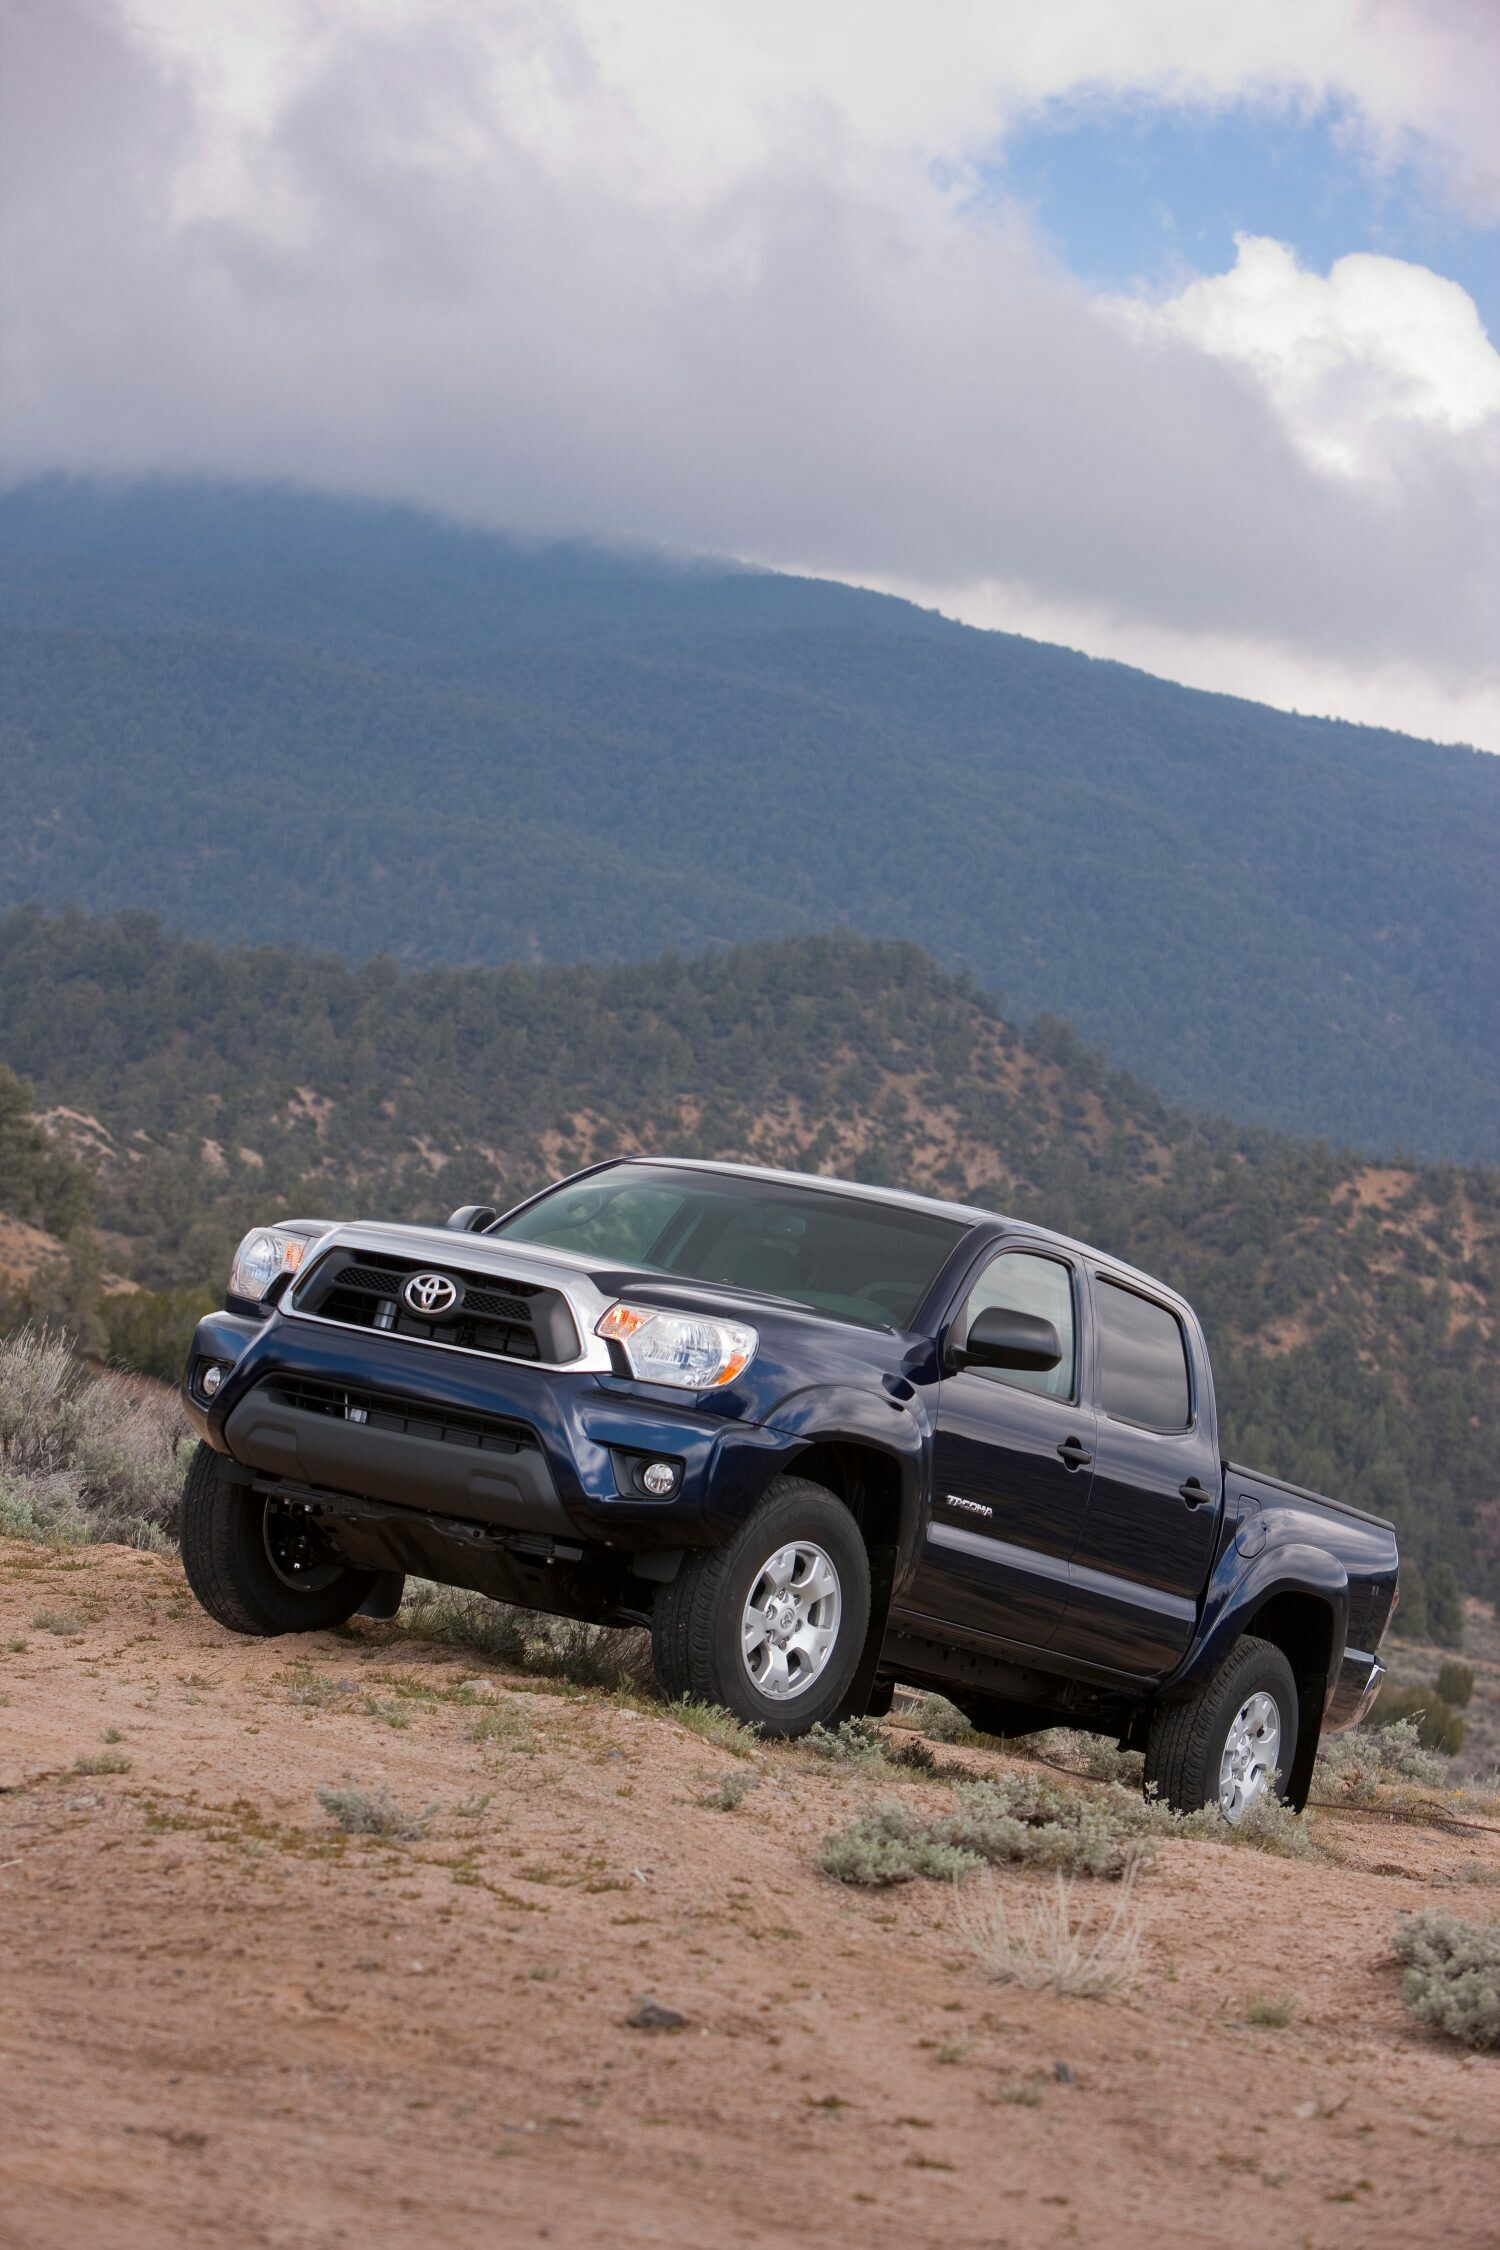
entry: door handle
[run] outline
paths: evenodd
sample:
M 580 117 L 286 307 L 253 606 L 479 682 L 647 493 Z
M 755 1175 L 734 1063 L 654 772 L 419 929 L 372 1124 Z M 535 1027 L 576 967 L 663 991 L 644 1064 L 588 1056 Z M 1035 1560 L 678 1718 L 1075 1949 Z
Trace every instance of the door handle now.
M 1195 1476 L 1190 1478 L 1179 1487 L 1180 1495 L 1190 1507 L 1197 1507 L 1215 1500 L 1217 1496 Z
M 1071 1471 L 1090 1464 L 1093 1456 L 1078 1437 L 1073 1436 L 1057 1446 L 1056 1451 L 1066 1467 Z

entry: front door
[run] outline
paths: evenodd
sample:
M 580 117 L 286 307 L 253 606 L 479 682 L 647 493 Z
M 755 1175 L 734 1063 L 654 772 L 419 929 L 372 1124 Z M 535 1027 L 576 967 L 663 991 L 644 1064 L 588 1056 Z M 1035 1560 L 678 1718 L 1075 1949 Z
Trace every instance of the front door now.
M 1037 1647 L 1046 1646 L 1057 1629 L 1068 1595 L 1068 1564 L 1084 1522 L 1094 1446 L 1095 1413 L 1080 1404 L 1078 1276 L 1069 1262 L 1059 1257 L 1005 1248 L 986 1265 L 951 1330 L 950 1345 L 962 1345 L 974 1316 L 994 1305 L 1038 1315 L 1054 1323 L 1063 1348 L 1058 1368 L 1038 1373 L 964 1366 L 941 1379 L 935 1431 L 932 1502 L 919 1573 L 902 1606 L 987 1635 Z
M 1139 1676 L 1159 1676 L 1174 1668 L 1192 1641 L 1204 1586 L 1217 1548 L 1222 1482 L 1215 1430 L 1206 1399 L 1196 1398 L 1192 1358 L 1181 1318 L 1170 1306 L 1097 1273 L 1092 1276 L 1098 1412 L 1095 1463 L 1086 1519 L 1072 1560 L 1066 1620 L 1056 1641 L 1057 1652 Z

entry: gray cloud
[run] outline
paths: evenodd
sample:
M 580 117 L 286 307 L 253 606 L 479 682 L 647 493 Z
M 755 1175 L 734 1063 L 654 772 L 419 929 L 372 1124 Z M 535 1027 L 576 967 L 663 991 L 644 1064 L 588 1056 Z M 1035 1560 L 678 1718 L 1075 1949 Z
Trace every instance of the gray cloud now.
M 824 110 L 797 112 L 752 159 L 672 192 L 632 174 L 634 143 L 559 150 L 525 129 L 525 102 L 463 16 L 349 27 L 225 156 L 209 145 L 201 84 L 98 7 L 34 0 L 10 18 L 0 233 L 6 300 L 0 464 L 11 478 L 49 468 L 268 475 L 399 497 L 506 527 L 718 549 L 840 574 L 946 586 L 1009 579 L 1036 596 L 1191 635 L 1246 637 L 1325 664 L 1408 666 L 1454 688 L 1488 676 L 1496 557 L 1495 449 L 1482 438 L 1410 423 L 1391 438 L 1392 475 L 1366 484 L 1312 468 L 1254 376 L 1168 334 L 1135 334 L 1053 267 L 1018 219 L 967 220 L 915 169 L 878 163 Z M 506 25 L 545 58 L 548 86 L 610 123 L 613 98 L 588 47 L 552 10 L 515 11 Z

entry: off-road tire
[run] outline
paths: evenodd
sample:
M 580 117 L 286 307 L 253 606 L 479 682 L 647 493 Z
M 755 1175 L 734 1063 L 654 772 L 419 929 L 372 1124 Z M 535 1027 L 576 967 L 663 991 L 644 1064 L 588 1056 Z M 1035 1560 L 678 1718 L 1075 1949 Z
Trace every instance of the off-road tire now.
M 1255 1636 L 1245 1634 L 1203 1687 L 1191 1699 L 1157 1708 L 1150 1725 L 1145 1758 L 1145 1786 L 1174 1810 L 1187 1813 L 1219 1802 L 1220 1766 L 1231 1723 L 1247 1699 L 1258 1692 L 1269 1693 L 1277 1703 L 1281 1722 L 1280 1772 L 1274 1788 L 1284 1801 L 1287 1779 L 1295 1753 L 1299 1726 L 1299 1698 L 1291 1666 L 1279 1647 Z
M 327 1629 L 345 1622 L 369 1596 L 377 1580 L 375 1574 L 344 1567 L 329 1583 L 305 1590 L 286 1583 L 272 1567 L 265 1541 L 266 1500 L 246 1486 L 228 1482 L 220 1472 L 220 1456 L 206 1443 L 199 1442 L 189 1467 L 181 1507 L 180 1545 L 185 1575 L 200 1604 L 220 1625 L 242 1634 L 262 1637 Z
M 653 1659 L 658 1683 L 669 1700 L 693 1699 L 722 1707 L 769 1736 L 795 1737 L 835 1718 L 846 1700 L 863 1651 L 870 1615 L 871 1585 L 868 1553 L 852 1514 L 832 1492 L 808 1480 L 790 1476 L 776 1480 L 758 1507 L 723 1545 L 687 1554 L 672 1582 L 659 1587 L 653 1611 Z M 838 1575 L 840 1600 L 838 1636 L 821 1674 L 798 1695 L 780 1701 L 760 1693 L 746 1667 L 740 1642 L 745 1605 L 766 1562 L 781 1547 L 799 1539 L 812 1540 L 826 1552 Z

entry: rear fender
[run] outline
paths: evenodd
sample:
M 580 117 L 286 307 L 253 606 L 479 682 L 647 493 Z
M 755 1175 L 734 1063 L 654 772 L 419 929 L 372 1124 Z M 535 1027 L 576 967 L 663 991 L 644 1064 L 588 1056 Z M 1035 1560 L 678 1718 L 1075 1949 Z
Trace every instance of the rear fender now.
M 1165 1687 L 1159 1700 L 1179 1700 L 1202 1688 L 1246 1631 L 1256 1631 L 1259 1617 L 1269 1605 L 1289 1596 L 1316 1605 L 1320 1614 L 1316 1648 L 1305 1646 L 1305 1636 L 1295 1636 L 1287 1652 L 1298 1685 L 1299 1721 L 1296 1749 L 1285 1777 L 1289 1800 L 1299 1809 L 1307 1800 L 1330 1681 L 1337 1680 L 1346 1642 L 1349 1599 L 1348 1574 L 1334 1556 L 1311 1544 L 1270 1545 L 1246 1564 L 1231 1548 L 1224 1561 L 1239 1564 L 1239 1574 L 1220 1589 L 1217 1571 L 1210 1589 L 1211 1612 L 1206 1630 L 1181 1672 Z M 1273 1630 L 1265 1636 L 1284 1646 L 1282 1633 Z
M 1350 1582 L 1341 1562 L 1313 1544 L 1269 1545 L 1248 1563 L 1231 1547 L 1221 1560 L 1208 1589 L 1201 1635 L 1177 1674 L 1162 1684 L 1161 1699 L 1179 1700 L 1193 1693 L 1219 1667 L 1256 1612 L 1277 1594 L 1306 1594 L 1327 1605 L 1331 1620 L 1330 1669 L 1335 1675 L 1342 1660 L 1347 1627 Z

